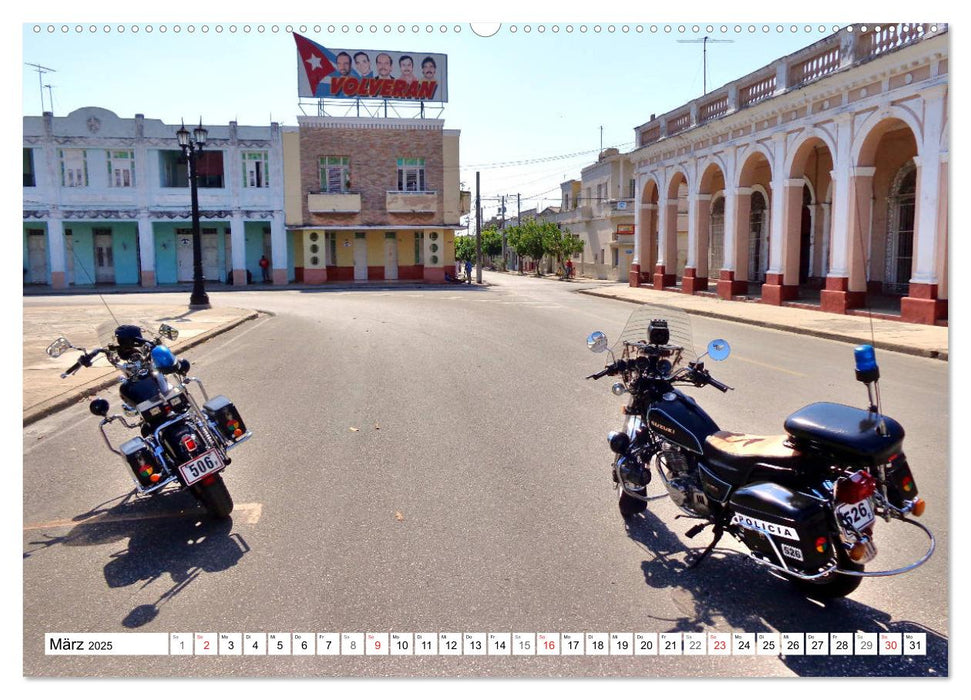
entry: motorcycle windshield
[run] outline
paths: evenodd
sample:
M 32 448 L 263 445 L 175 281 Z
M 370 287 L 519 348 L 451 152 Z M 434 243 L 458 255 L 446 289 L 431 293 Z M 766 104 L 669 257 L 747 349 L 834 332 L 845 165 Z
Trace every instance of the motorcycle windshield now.
M 652 320 L 659 319 L 667 321 L 669 336 L 668 345 L 681 348 L 682 352 L 677 355 L 678 362 L 675 368 L 681 364 L 696 357 L 693 345 L 689 315 L 681 309 L 649 304 L 637 306 L 629 317 L 623 330 L 611 349 L 617 355 L 623 351 L 625 342 L 636 342 L 647 343 L 649 339 L 648 329 Z

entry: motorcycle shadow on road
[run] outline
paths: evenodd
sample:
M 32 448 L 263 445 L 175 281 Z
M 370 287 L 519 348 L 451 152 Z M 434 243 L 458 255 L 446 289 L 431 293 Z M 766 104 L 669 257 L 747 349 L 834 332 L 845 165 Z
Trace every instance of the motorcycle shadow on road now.
M 926 655 L 879 656 L 803 655 L 778 655 L 779 659 L 797 675 L 818 677 L 889 676 L 948 677 L 948 642 L 945 637 L 917 622 L 893 619 L 886 613 L 856 601 L 851 597 L 830 601 L 816 601 L 800 593 L 788 582 L 771 575 L 767 570 L 750 561 L 747 554 L 719 546 L 695 568 L 688 568 L 692 560 L 703 552 L 711 540 L 710 528 L 692 540 L 677 534 L 649 510 L 626 521 L 627 535 L 651 554 L 641 565 L 647 586 L 658 589 L 672 589 L 671 597 L 684 615 L 675 619 L 655 617 L 657 628 L 667 632 L 778 632 L 801 633 L 863 632 L 926 633 Z M 746 675 L 742 665 L 739 675 Z
M 160 594 L 154 602 L 138 605 L 123 617 L 122 625 L 127 628 L 139 628 L 155 619 L 164 605 L 170 602 L 203 574 L 229 570 L 251 549 L 240 534 L 232 531 L 233 519 L 210 520 L 187 491 L 155 494 L 151 499 L 139 500 L 126 496 L 113 506 L 111 500 L 76 518 L 78 524 L 65 535 L 29 543 L 43 547 L 56 545 L 73 546 L 103 545 L 127 540 L 127 547 L 109 555 L 110 560 L 104 567 L 104 576 L 109 589 L 122 588 L 140 584 L 141 590 L 168 576 L 173 584 Z M 25 551 L 25 559 L 37 550 Z

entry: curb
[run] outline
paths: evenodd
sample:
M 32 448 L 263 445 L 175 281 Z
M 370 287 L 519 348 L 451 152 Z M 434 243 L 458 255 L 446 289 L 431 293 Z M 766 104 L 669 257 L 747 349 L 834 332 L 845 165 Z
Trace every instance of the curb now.
M 34 406 L 24 412 L 23 417 L 23 427 L 27 427 L 41 419 L 77 403 L 82 399 L 117 384 L 118 380 L 118 373 L 113 368 L 110 372 L 83 385 L 67 392 L 63 395 Z M 261 315 L 269 315 L 264 312 L 253 311 L 232 321 L 227 322 L 209 331 L 203 333 L 189 340 L 173 345 L 172 351 L 179 353 L 197 346 L 246 322 L 257 318 Z
M 773 322 L 754 319 L 744 319 L 728 314 L 691 308 L 677 307 L 689 314 L 750 325 L 802 335 L 806 335 L 823 339 L 852 343 L 858 343 L 865 342 L 879 349 L 944 361 L 948 361 L 948 351 L 930 350 L 892 342 L 867 339 L 852 335 L 807 329 Z M 575 290 L 577 293 L 611 299 L 629 303 L 638 304 L 649 303 L 588 288 Z

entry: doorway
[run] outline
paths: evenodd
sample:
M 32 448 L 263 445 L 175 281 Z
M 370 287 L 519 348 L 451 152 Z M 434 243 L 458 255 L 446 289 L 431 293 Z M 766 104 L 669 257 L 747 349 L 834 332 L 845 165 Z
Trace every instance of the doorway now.
M 115 272 L 113 258 L 113 247 L 112 234 L 110 229 L 93 228 L 95 260 L 95 280 L 96 284 L 114 283 L 115 279 Z
M 367 255 L 367 242 L 365 233 L 359 232 L 355 234 L 353 254 L 354 268 L 354 281 L 366 281 L 368 278 Z
M 385 255 L 384 278 L 387 280 L 398 280 L 398 244 L 395 232 L 387 232 L 385 235 Z

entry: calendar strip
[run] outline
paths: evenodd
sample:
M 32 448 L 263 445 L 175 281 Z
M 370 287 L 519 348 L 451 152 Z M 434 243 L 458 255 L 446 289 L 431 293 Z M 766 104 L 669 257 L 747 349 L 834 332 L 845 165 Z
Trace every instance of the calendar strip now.
M 44 642 L 46 655 L 300 656 L 351 656 L 374 657 L 405 656 L 611 656 L 618 657 L 641 656 L 887 656 L 926 655 L 926 633 L 847 633 L 645 632 L 504 632 L 396 632 L 120 633 L 47 633 Z

